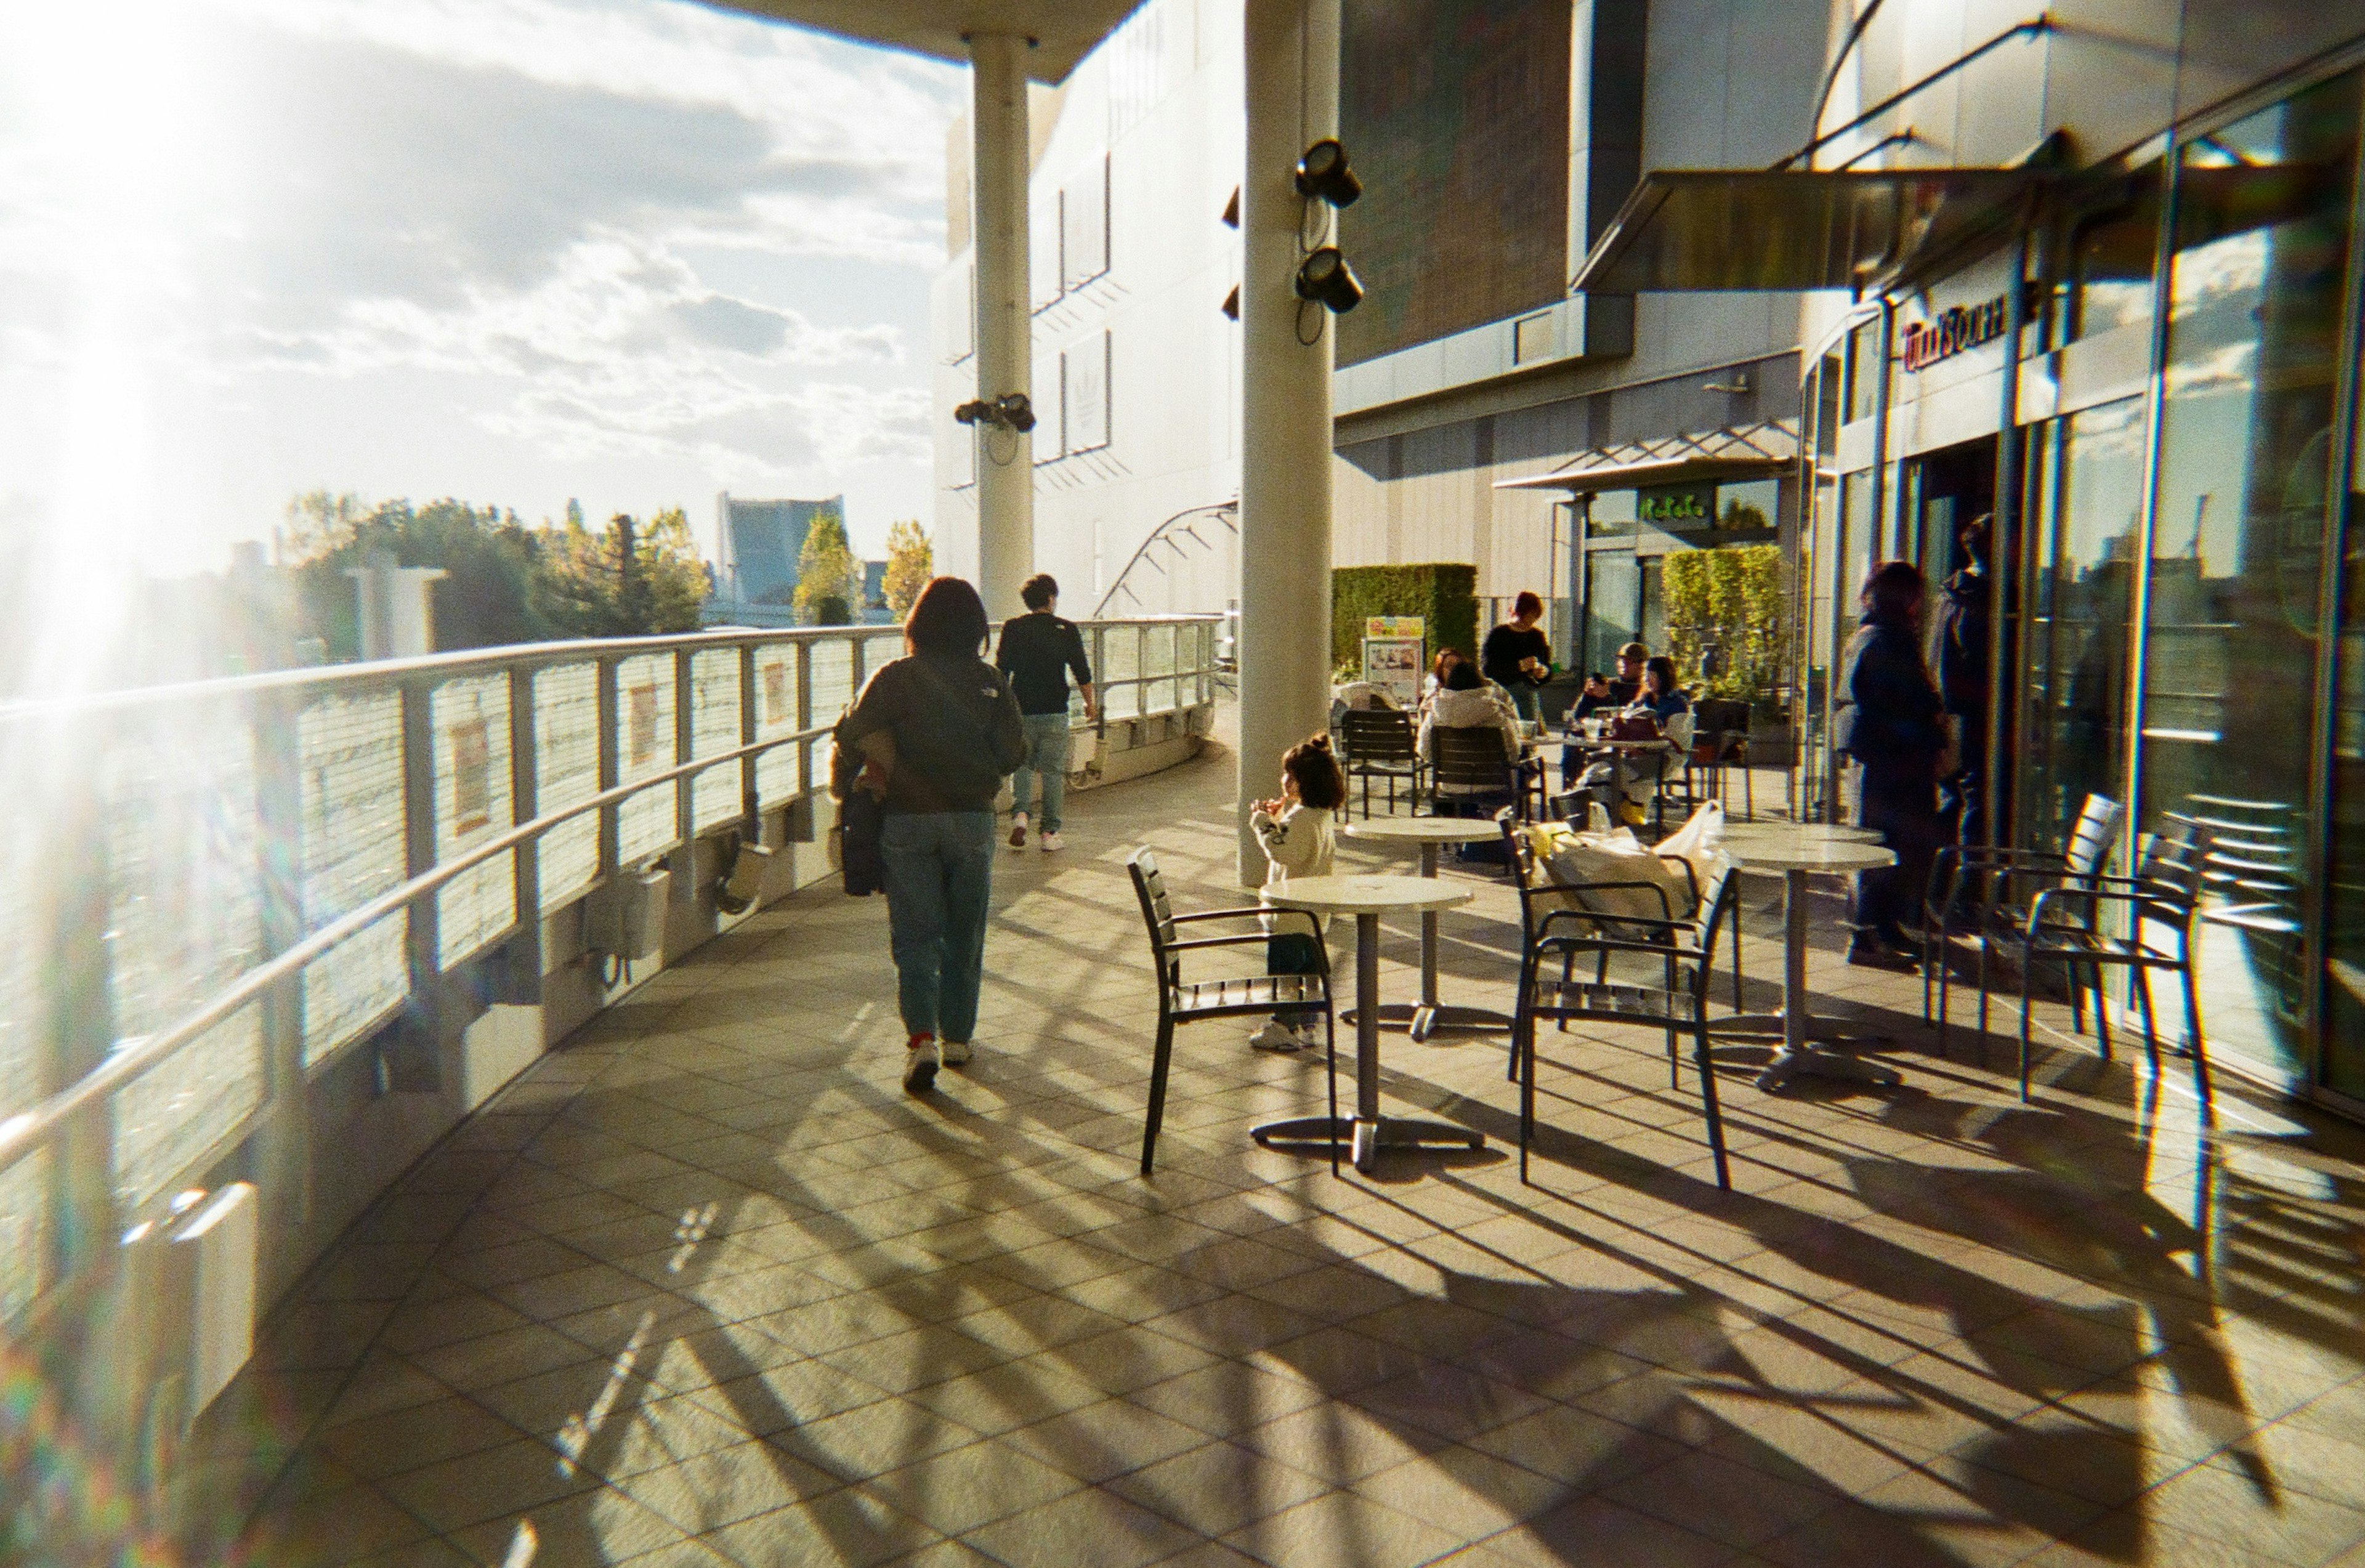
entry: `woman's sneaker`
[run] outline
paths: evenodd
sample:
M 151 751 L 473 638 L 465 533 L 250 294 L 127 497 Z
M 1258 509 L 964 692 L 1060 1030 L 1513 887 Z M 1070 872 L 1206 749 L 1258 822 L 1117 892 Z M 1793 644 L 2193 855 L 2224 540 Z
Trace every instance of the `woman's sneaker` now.
M 947 1039 L 939 1042 L 938 1054 L 941 1065 L 947 1067 L 956 1067 L 967 1064 L 971 1058 L 971 1046 L 970 1042 Z
M 1253 1048 L 1273 1052 L 1294 1052 L 1299 1050 L 1305 1043 L 1292 1027 L 1278 1019 L 1270 1020 L 1249 1040 Z
M 939 1064 L 937 1042 L 933 1035 L 922 1033 L 911 1036 L 907 1047 L 907 1063 L 902 1078 L 902 1086 L 906 1092 L 916 1095 L 930 1092 Z

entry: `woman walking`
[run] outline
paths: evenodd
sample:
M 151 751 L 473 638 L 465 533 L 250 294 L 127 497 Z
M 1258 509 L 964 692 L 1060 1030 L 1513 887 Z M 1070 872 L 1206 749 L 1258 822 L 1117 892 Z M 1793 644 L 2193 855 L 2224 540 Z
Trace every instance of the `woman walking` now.
M 990 626 L 977 590 L 962 579 L 939 576 L 925 587 L 904 622 L 907 655 L 883 666 L 868 680 L 855 706 L 836 725 L 835 743 L 864 763 L 855 787 L 869 790 L 883 801 L 882 858 L 901 1016 L 908 1036 L 903 1087 L 914 1094 L 930 1091 L 938 1067 L 970 1060 L 980 992 L 995 834 L 994 803 L 1002 784 L 1026 755 L 1026 738 L 1017 704 L 1003 676 L 981 656 Z
M 1923 661 L 1916 631 L 1925 594 L 1920 569 L 1904 561 L 1889 561 L 1873 567 L 1861 588 L 1861 624 L 1844 653 L 1838 691 L 1835 749 L 1856 762 L 1849 782 L 1856 823 L 1877 832 L 1897 858 L 1896 866 L 1856 874 L 1849 915 L 1855 933 L 1848 957 L 1849 963 L 1891 969 L 1909 969 L 1915 963 L 1902 923 L 1926 883 L 1939 839 L 1937 784 L 1947 743 L 1941 696 Z

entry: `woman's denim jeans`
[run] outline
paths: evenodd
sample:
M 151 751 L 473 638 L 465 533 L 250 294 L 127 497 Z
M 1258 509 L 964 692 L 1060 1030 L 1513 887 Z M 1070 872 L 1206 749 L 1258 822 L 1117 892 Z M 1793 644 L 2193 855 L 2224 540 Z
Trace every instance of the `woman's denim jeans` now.
M 888 814 L 881 837 L 893 958 L 897 969 L 899 1010 L 907 1034 L 931 1033 L 942 1039 L 965 1042 L 972 1038 L 978 1009 L 994 842 L 995 816 L 989 812 Z

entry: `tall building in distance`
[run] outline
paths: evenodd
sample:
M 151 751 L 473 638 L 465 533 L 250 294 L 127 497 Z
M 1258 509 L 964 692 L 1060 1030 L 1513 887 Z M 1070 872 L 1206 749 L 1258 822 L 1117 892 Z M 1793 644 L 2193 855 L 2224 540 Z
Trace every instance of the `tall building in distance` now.
M 733 614 L 748 607 L 788 607 L 799 582 L 799 563 L 806 538 L 818 516 L 830 512 L 844 525 L 844 496 L 817 499 L 753 499 L 732 497 L 726 490 L 717 496 L 715 601 Z

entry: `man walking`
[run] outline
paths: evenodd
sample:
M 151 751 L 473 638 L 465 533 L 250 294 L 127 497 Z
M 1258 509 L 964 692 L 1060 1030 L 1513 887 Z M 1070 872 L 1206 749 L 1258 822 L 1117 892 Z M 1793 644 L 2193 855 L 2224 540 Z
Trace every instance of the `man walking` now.
M 1078 627 L 1055 614 L 1059 586 L 1049 574 L 1036 574 L 1021 587 L 1021 597 L 1029 612 L 1003 623 L 995 664 L 1007 676 L 1019 705 L 1026 744 L 1026 756 L 1013 777 L 1013 823 L 1008 840 L 1013 850 L 1024 849 L 1030 825 L 1037 826 L 1039 848 L 1048 854 L 1060 850 L 1061 809 L 1070 758 L 1069 677 L 1072 671 L 1088 722 L 1096 716 L 1092 674 Z M 1034 781 L 1039 775 L 1042 799 L 1039 823 L 1033 821 L 1030 810 Z

